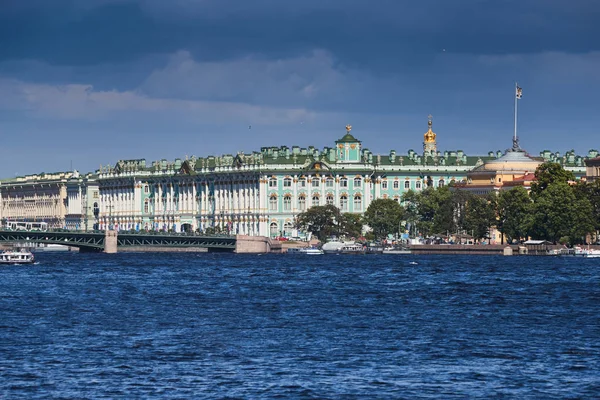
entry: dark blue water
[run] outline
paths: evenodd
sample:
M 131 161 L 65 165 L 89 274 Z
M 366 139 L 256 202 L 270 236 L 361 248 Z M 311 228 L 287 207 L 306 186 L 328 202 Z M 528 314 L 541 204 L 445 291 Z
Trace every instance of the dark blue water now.
M 37 266 L 5 266 L 0 268 L 0 399 L 195 398 L 529 398 L 600 398 L 600 261 L 541 257 L 445 256 L 323 256 L 172 254 L 68 254 L 39 254 Z

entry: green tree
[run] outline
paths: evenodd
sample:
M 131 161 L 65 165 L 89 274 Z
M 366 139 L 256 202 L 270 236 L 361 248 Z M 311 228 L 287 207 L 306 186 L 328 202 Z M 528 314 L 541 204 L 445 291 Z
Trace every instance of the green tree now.
M 531 196 L 534 198 L 546 189 L 550 184 L 557 183 L 567 183 L 576 179 L 573 173 L 564 169 L 560 164 L 552 162 L 545 162 L 537 167 L 535 174 L 535 182 L 532 183 L 531 188 Z
M 323 206 L 313 206 L 304 212 L 299 214 L 296 219 L 296 227 L 306 232 L 310 232 L 322 241 L 326 241 L 327 238 L 333 235 L 339 235 L 339 229 L 343 218 L 338 208 L 332 205 L 325 205 Z
M 418 208 L 421 219 L 420 224 L 420 230 L 426 236 L 437 233 L 441 233 L 454 230 L 453 217 L 454 210 L 452 203 L 452 193 L 448 187 L 440 187 L 436 188 L 430 187 L 422 191 Z
M 368 207 L 364 215 L 364 221 L 373 231 L 376 238 L 385 238 L 390 233 L 396 233 L 399 229 L 399 225 L 402 220 L 404 212 L 404 208 L 397 202 L 391 199 L 375 199 Z
M 526 238 L 531 224 L 531 213 L 533 204 L 526 189 L 522 186 L 518 186 L 508 191 L 501 191 L 498 196 L 497 205 L 497 228 L 507 239 L 508 243 L 512 243 L 513 240 L 518 240 L 522 238 Z
M 402 200 L 404 204 L 405 209 L 404 214 L 404 219 L 407 223 L 410 228 L 410 232 L 417 232 L 419 222 L 421 218 L 419 212 L 419 206 L 421 199 L 421 193 L 411 190 L 409 190 L 402 195 Z
M 348 237 L 353 237 L 355 238 L 361 236 L 363 225 L 363 219 L 360 214 L 344 213 L 341 220 L 340 227 L 340 233 Z
M 494 197 L 488 196 L 484 197 L 476 196 L 472 196 L 468 201 L 466 207 L 465 227 L 467 231 L 472 233 L 475 239 L 480 239 L 488 237 L 489 228 L 496 224 L 495 195 L 491 195 Z
M 533 224 L 531 232 L 534 237 L 541 239 L 545 239 L 556 243 L 562 238 L 567 238 L 571 244 L 583 242 L 587 234 L 593 231 L 594 227 L 590 216 L 592 212 L 592 208 L 591 204 L 587 198 L 577 198 L 574 189 L 566 183 L 560 182 L 549 184 L 535 199 L 532 217 Z
M 586 198 L 590 201 L 592 208 L 592 213 L 590 217 L 594 225 L 594 228 L 596 239 L 597 240 L 600 229 L 600 180 L 596 180 L 590 183 L 581 181 L 574 187 L 576 196 L 579 198 Z

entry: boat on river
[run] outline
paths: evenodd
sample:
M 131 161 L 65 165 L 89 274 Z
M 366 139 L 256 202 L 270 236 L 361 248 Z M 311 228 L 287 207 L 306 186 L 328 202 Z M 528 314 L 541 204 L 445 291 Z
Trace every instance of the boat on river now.
M 361 244 L 357 243 L 352 243 L 354 244 L 346 244 L 340 249 L 339 253 L 344 254 L 365 254 L 366 250 L 366 247 Z
M 587 249 L 576 246 L 576 247 L 569 249 L 560 249 L 560 255 L 565 256 L 571 256 L 589 258 L 600 258 L 600 250 L 596 249 Z
M 308 248 L 288 248 L 287 251 L 288 254 L 297 254 L 316 255 L 320 255 L 324 254 L 323 250 L 316 248 L 310 247 L 306 247 Z
M 30 251 L 26 250 L 7 250 L 0 253 L 0 264 L 31 264 L 35 262 L 35 257 Z

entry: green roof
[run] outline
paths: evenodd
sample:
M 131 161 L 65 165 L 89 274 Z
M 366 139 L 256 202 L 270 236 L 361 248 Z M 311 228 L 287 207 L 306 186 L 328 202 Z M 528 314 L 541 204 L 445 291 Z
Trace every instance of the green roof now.
M 345 142 L 355 142 L 359 143 L 360 141 L 355 138 L 354 136 L 349 133 L 347 133 L 340 139 L 336 141 L 336 143 Z

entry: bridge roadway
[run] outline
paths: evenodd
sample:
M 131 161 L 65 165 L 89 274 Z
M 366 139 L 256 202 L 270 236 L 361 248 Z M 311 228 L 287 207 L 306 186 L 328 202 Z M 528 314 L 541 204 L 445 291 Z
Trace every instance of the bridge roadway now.
M 236 250 L 237 236 L 210 236 L 170 234 L 124 233 L 119 232 L 117 236 L 117 248 L 150 247 L 160 247 L 183 248 L 190 247 L 205 248 L 209 251 L 232 252 Z M 101 251 L 105 249 L 105 232 L 49 231 L 14 231 L 0 230 L 0 243 L 21 243 L 26 242 L 33 243 L 56 244 L 77 247 L 84 251 Z

